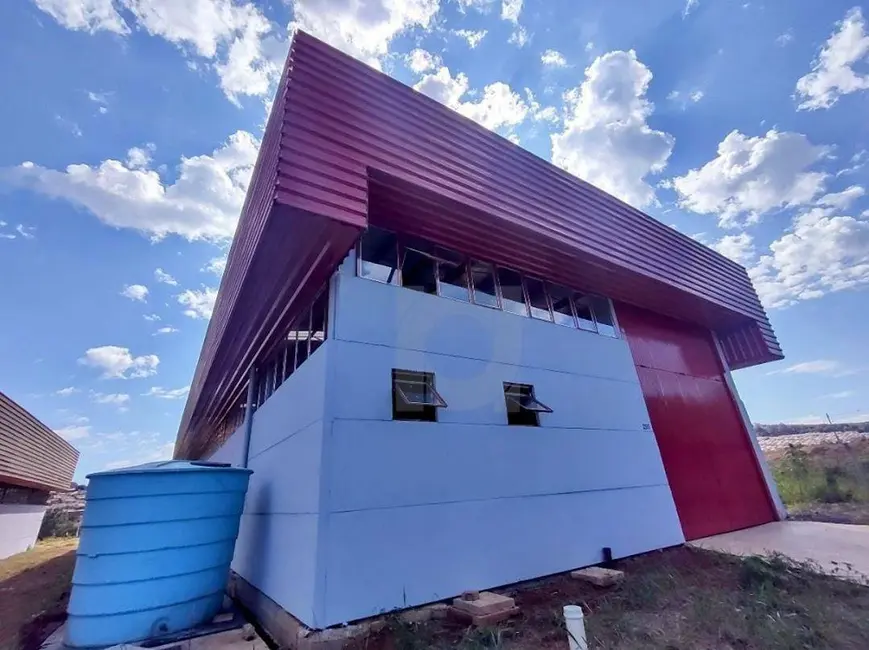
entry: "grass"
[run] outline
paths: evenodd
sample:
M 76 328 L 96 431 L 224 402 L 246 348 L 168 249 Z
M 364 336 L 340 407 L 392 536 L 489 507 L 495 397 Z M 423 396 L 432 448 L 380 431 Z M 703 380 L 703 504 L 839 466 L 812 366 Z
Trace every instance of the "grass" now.
M 0 650 L 29 650 L 38 648 L 40 644 L 64 618 L 78 541 L 74 538 L 53 538 L 40 541 L 33 549 L 0 561 Z
M 865 649 L 869 631 L 869 619 L 864 615 L 869 603 L 869 588 L 822 575 L 810 564 L 797 564 L 781 556 L 738 558 L 684 546 L 652 553 L 618 562 L 627 575 L 622 586 L 602 590 L 561 575 L 500 590 L 514 597 L 522 614 L 493 630 L 472 630 L 448 620 L 409 625 L 394 617 L 382 632 L 360 641 L 353 650 L 481 650 L 486 647 L 501 650 L 563 650 L 568 646 L 561 611 L 565 604 L 581 604 L 585 612 L 589 647 L 594 650 L 694 650 L 785 650 L 811 648 Z
M 791 513 L 797 518 L 802 518 L 850 523 L 869 524 L 869 439 L 856 442 L 820 446 L 809 448 L 791 445 L 783 455 L 771 461 L 771 466 L 782 498 Z

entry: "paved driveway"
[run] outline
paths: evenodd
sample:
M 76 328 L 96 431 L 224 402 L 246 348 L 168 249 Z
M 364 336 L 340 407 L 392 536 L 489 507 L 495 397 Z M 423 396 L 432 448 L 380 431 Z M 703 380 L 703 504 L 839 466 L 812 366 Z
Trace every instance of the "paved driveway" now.
M 830 574 L 869 584 L 869 526 L 800 521 L 779 521 L 752 528 L 721 534 L 689 542 L 697 547 L 740 555 L 765 555 L 778 552 L 798 561 L 811 561 L 817 564 L 821 570 Z

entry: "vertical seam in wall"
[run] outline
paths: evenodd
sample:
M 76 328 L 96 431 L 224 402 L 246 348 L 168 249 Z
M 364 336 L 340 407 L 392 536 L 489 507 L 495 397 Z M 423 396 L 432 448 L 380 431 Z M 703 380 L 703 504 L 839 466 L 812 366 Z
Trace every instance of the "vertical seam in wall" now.
M 739 395 L 734 382 L 719 339 L 716 333 L 711 331 L 711 335 L 731 401 L 741 420 L 744 433 L 747 437 L 754 454 L 755 466 L 763 479 L 770 504 L 775 515 L 778 520 L 783 520 L 787 518 L 787 511 L 778 493 L 776 484 L 764 454 L 758 442 L 756 432 L 745 407 Z
M 333 360 L 334 354 L 327 350 L 324 392 L 320 465 L 318 530 L 315 563 L 315 580 L 313 598 L 313 619 L 316 626 L 322 626 L 322 621 L 326 621 L 327 589 L 328 547 L 331 514 L 331 469 L 333 417 L 331 411 L 331 387 L 334 382 L 335 370 Z

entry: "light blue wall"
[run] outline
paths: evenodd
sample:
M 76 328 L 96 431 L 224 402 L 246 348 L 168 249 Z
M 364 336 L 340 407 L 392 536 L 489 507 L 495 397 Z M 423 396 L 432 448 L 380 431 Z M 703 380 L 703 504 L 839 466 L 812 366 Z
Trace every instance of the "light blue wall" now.
M 329 625 L 449 597 L 464 590 L 486 588 L 599 562 L 604 545 L 620 557 L 683 542 L 683 537 L 628 346 L 622 341 L 356 278 L 348 262 L 336 285 L 327 398 L 327 431 L 324 446 L 324 484 L 330 488 L 320 504 L 327 522 L 320 531 L 320 619 Z M 435 373 L 437 390 L 448 403 L 437 423 L 395 422 L 391 420 L 391 371 L 394 367 Z M 537 397 L 555 412 L 541 415 L 539 428 L 507 426 L 503 381 L 533 383 Z
M 329 345 L 327 341 L 255 412 L 252 429 L 249 467 L 253 470 L 232 566 L 233 570 L 307 625 L 316 626 L 315 593 L 320 519 L 320 472 L 324 425 L 326 373 Z M 243 424 L 210 459 L 239 465 L 242 457 Z
M 607 545 L 618 558 L 684 541 L 629 349 L 623 341 L 356 278 L 350 260 L 332 282 L 328 341 L 255 413 L 250 466 L 254 469 L 233 569 L 310 627 L 322 627 L 449 597 L 468 589 L 482 589 L 596 563 Z M 394 422 L 391 418 L 391 370 L 395 368 L 434 372 L 437 389 L 447 402 L 436 423 Z M 533 384 L 538 398 L 554 410 L 540 416 L 541 427 L 508 427 L 503 392 L 505 380 Z M 241 457 L 240 430 L 212 458 L 237 463 Z

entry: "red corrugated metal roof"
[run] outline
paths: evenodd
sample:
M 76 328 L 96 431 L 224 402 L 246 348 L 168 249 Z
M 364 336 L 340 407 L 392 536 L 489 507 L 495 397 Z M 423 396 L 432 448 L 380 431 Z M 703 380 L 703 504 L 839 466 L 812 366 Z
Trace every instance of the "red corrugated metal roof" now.
M 246 373 L 257 353 L 273 344 L 280 328 L 305 307 L 368 222 L 423 236 L 445 245 L 557 281 L 709 327 L 718 333 L 730 366 L 735 368 L 781 358 L 780 348 L 746 272 L 741 266 L 407 87 L 299 31 L 294 38 L 206 338 L 179 433 L 178 454 L 192 453 L 191 439 L 205 437 L 241 394 Z

